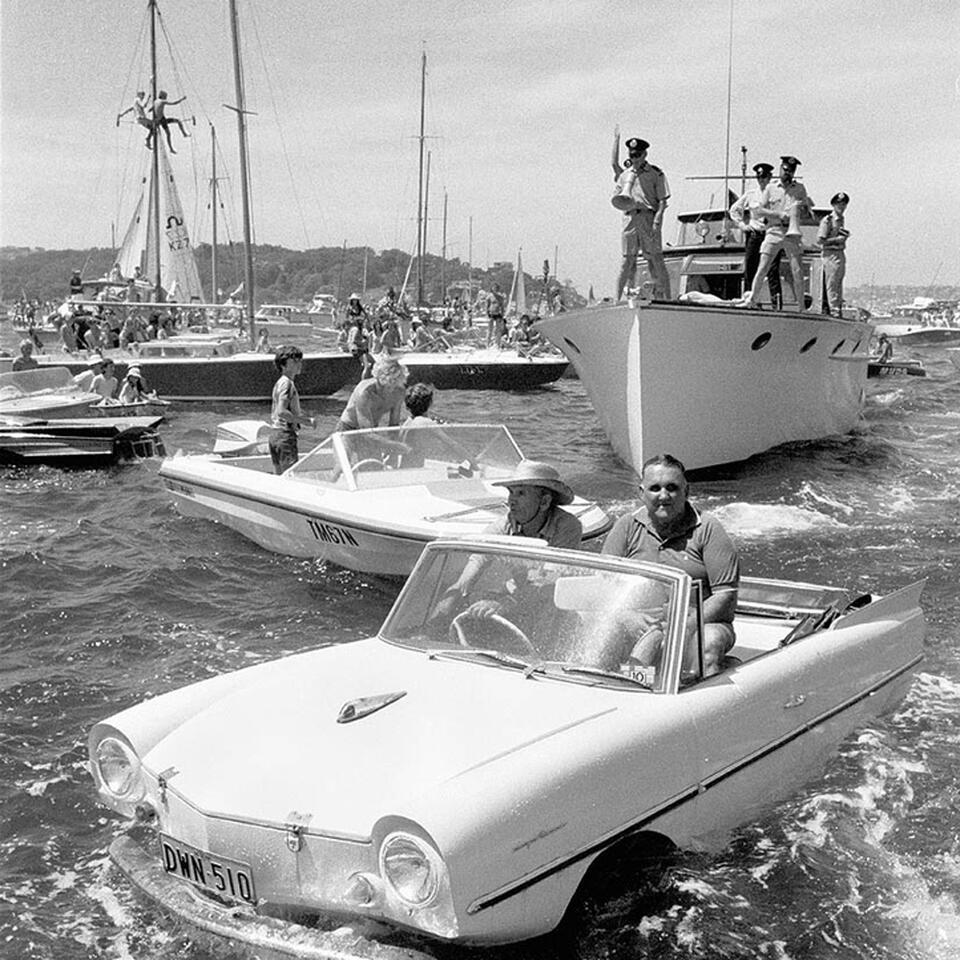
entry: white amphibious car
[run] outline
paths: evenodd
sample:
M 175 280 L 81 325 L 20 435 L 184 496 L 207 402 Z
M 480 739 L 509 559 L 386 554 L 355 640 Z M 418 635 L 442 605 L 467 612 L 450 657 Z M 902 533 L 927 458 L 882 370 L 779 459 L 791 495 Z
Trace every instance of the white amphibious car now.
M 422 426 L 377 428 L 332 434 L 280 476 L 274 474 L 270 456 L 262 453 L 240 456 L 194 455 L 165 459 L 159 473 L 178 510 L 185 515 L 221 522 L 267 549 L 291 556 L 322 559 L 362 572 L 392 576 L 408 576 L 426 543 L 441 537 L 479 534 L 505 514 L 507 490 L 493 484 L 511 476 L 523 457 L 508 429 L 502 425 L 438 424 Z M 611 527 L 611 520 L 600 507 L 578 497 L 565 509 L 581 520 L 584 541 L 599 536 Z M 218 442 L 224 450 L 226 438 L 233 432 L 241 449 L 257 446 L 242 435 L 252 428 L 270 429 L 254 421 L 238 421 L 220 425 Z
M 141 703 L 95 725 L 89 736 L 90 767 L 102 800 L 131 823 L 110 849 L 121 870 L 143 891 L 191 923 L 263 950 L 326 958 L 369 949 L 431 949 L 428 940 L 492 945 L 543 935 L 584 914 L 578 907 L 618 861 L 666 846 L 717 847 L 728 830 L 815 775 L 840 739 L 874 715 L 898 705 L 922 656 L 924 617 L 918 605 L 922 583 L 876 599 L 807 584 L 748 579 L 742 584 L 734 649 L 718 675 L 700 678 L 700 586 L 681 571 L 583 552 L 554 550 L 521 538 L 480 538 L 429 544 L 376 637 L 314 650 L 204 681 Z M 640 646 L 653 652 L 646 663 L 633 659 Z

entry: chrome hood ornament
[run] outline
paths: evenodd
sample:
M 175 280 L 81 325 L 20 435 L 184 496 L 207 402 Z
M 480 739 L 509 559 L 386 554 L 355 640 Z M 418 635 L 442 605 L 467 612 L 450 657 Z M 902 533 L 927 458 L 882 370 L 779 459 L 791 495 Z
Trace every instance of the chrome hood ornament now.
M 348 723 L 365 717 L 381 709 L 406 696 L 406 691 L 394 692 L 359 698 L 345 702 L 338 713 L 337 723 Z

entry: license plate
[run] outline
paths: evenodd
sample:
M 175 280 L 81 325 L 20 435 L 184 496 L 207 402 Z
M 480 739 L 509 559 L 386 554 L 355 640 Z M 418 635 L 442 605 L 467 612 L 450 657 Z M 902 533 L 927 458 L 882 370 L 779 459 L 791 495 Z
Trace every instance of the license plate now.
M 161 858 L 165 872 L 222 896 L 256 903 L 253 875 L 250 866 L 238 861 L 214 855 L 168 836 L 160 834 Z

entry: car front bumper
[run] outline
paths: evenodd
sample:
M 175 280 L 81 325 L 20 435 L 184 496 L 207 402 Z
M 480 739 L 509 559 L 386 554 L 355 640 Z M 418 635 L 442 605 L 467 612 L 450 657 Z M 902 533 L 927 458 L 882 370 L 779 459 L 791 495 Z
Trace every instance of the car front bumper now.
M 166 910 L 203 931 L 264 951 L 309 960 L 428 960 L 431 955 L 415 948 L 382 942 L 373 938 L 375 934 L 393 939 L 399 936 L 396 931 L 375 921 L 360 919 L 334 931 L 321 931 L 292 922 L 258 914 L 252 907 L 244 905 L 221 905 L 193 889 L 189 884 L 167 874 L 161 867 L 157 855 L 149 853 L 131 834 L 123 834 L 111 844 L 110 855 L 117 867 L 138 890 Z

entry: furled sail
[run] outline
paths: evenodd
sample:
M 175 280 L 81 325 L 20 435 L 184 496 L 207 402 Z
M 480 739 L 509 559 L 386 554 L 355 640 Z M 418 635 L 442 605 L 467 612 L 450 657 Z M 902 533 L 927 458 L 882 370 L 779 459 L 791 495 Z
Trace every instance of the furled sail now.
M 167 298 L 179 302 L 203 299 L 195 256 L 186 226 L 182 208 L 163 138 L 158 136 L 157 141 L 160 187 L 160 269 L 161 285 Z M 135 277 L 139 268 L 144 279 L 152 282 L 156 274 L 157 252 L 155 248 L 155 234 L 152 228 L 153 212 L 152 164 L 151 175 L 144 180 L 144 192 L 139 199 L 131 222 L 126 232 L 118 258 L 122 275 L 126 278 Z
M 518 315 L 526 314 L 528 309 L 527 302 L 527 297 L 525 287 L 525 279 L 522 264 L 521 251 L 518 249 L 517 263 L 516 286 L 516 310 Z

